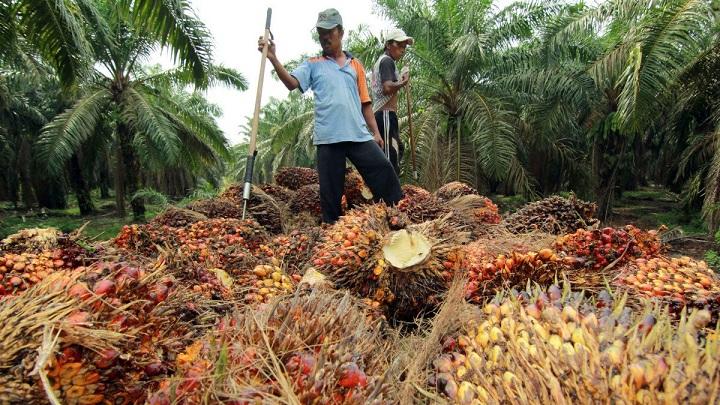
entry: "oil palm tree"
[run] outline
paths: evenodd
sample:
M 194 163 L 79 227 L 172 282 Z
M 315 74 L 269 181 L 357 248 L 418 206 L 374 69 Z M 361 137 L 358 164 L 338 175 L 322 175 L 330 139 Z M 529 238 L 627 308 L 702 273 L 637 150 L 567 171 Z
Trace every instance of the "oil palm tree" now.
M 504 184 L 512 190 L 530 194 L 534 193 L 534 185 L 522 160 L 521 146 L 517 134 L 519 119 L 513 108 L 511 94 L 498 84 L 497 74 L 501 58 L 515 47 L 532 37 L 533 29 L 550 10 L 546 6 L 530 5 L 513 5 L 497 11 L 490 1 L 444 1 L 428 2 L 412 0 L 379 0 L 378 5 L 381 12 L 417 40 L 406 57 L 413 73 L 413 92 L 418 100 L 413 109 L 418 115 L 416 122 L 420 159 L 425 160 L 423 177 L 430 189 L 450 180 L 461 180 L 477 185 L 483 183 L 493 186 Z
M 104 120 L 111 120 L 114 125 L 111 142 L 113 152 L 116 201 L 119 215 L 125 216 L 125 198 L 138 192 L 141 169 L 160 162 L 164 165 L 173 166 L 185 161 L 199 162 L 226 153 L 225 139 L 208 120 L 200 116 L 185 103 L 173 96 L 182 86 L 189 85 L 202 89 L 210 85 L 223 84 L 242 90 L 247 88 L 246 82 L 242 75 L 231 69 L 211 64 L 211 37 L 185 0 L 163 1 L 141 0 L 116 2 L 108 1 L 97 2 L 98 18 L 89 22 L 95 69 L 82 81 L 80 96 L 73 106 L 58 116 L 46 126 L 41 137 L 38 150 L 53 171 L 57 171 L 70 156 L 91 138 Z M 168 49 L 180 66 L 167 71 L 142 69 L 140 65 L 156 46 Z M 135 218 L 142 218 L 145 212 L 142 199 L 132 199 L 131 204 Z
M 573 77 L 591 86 L 584 86 L 587 92 L 584 96 L 579 91 L 573 100 L 580 109 L 587 112 L 582 124 L 587 130 L 593 172 L 595 195 L 599 202 L 599 214 L 603 219 L 609 216 L 618 179 L 622 171 L 633 171 L 633 160 L 638 154 L 634 148 L 652 138 L 658 132 L 654 127 L 672 107 L 678 81 L 682 74 L 711 43 L 713 16 L 709 3 L 702 0 L 682 0 L 634 1 L 614 0 L 569 16 L 548 38 L 547 47 L 558 50 L 557 57 L 566 60 L 577 60 L 577 49 L 587 49 L 587 43 L 594 50 L 601 46 L 597 56 L 588 58 L 582 68 L 576 70 Z M 548 81 L 551 71 L 536 76 L 537 83 Z

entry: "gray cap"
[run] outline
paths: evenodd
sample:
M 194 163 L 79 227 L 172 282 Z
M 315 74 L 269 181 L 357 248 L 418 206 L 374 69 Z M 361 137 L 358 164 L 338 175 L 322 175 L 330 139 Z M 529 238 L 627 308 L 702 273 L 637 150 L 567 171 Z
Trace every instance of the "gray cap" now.
M 319 12 L 318 19 L 316 25 L 317 28 L 330 29 L 342 24 L 342 18 L 337 10 L 332 8 Z

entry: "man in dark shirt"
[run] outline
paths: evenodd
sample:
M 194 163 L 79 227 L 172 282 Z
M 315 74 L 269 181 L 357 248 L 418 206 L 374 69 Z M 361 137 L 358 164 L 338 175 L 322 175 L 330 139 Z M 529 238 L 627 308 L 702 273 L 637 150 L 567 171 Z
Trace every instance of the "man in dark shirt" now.
M 373 67 L 371 86 L 373 98 L 372 107 L 379 130 L 383 139 L 384 145 L 383 151 L 392 164 L 397 174 L 400 175 L 400 163 L 404 148 L 399 136 L 397 112 L 397 92 L 409 82 L 409 72 L 404 69 L 402 74 L 398 72 L 395 62 L 402 58 L 408 45 L 413 45 L 414 39 L 408 36 L 401 30 L 395 29 L 387 33 L 385 44 L 385 52 L 376 62 Z

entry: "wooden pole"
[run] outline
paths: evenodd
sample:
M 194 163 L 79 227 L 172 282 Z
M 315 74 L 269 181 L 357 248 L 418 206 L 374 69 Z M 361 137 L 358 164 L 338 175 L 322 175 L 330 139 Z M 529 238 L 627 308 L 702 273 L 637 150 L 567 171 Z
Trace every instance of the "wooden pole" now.
M 409 136 L 411 152 L 411 157 L 413 172 L 413 177 L 416 182 L 418 179 L 418 175 L 416 163 L 416 156 L 415 149 L 416 149 L 412 123 L 411 93 L 411 85 L 409 81 L 408 81 L 405 92 L 406 94 L 408 121 Z
M 268 41 L 270 37 L 270 26 L 272 10 L 268 7 L 267 11 L 265 29 L 263 38 L 264 44 L 260 65 L 260 70 L 253 118 L 252 123 L 244 181 L 242 218 L 245 219 L 247 206 L 250 196 L 255 158 L 257 154 L 256 145 L 256 141 L 259 122 L 259 118 L 261 103 L 262 91 L 264 80 L 264 74 L 268 51 L 269 46 Z

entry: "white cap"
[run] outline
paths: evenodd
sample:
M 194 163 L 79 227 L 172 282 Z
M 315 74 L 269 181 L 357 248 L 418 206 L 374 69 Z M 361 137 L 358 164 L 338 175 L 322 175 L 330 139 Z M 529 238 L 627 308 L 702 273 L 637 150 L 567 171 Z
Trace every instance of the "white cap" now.
M 391 29 L 386 33 L 385 40 L 386 44 L 389 41 L 402 42 L 406 42 L 410 45 L 414 44 L 414 39 L 406 34 L 403 30 L 399 29 Z

